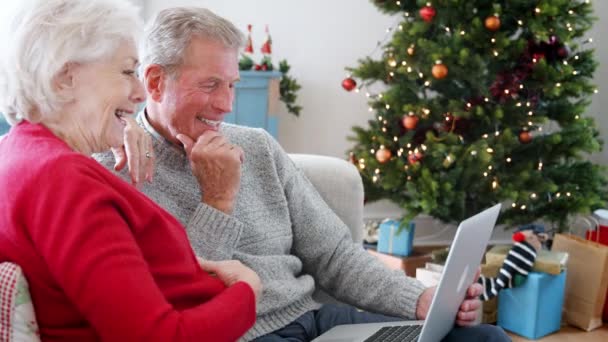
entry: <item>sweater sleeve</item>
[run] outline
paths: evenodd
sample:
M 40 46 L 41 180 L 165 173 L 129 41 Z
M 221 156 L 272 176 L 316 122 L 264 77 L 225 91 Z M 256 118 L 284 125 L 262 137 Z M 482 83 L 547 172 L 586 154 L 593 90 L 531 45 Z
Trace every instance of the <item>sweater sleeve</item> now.
M 196 255 L 208 260 L 229 260 L 234 258 L 234 252 L 239 241 L 244 224 L 233 216 L 224 213 L 204 203 L 198 203 L 194 209 L 191 217 L 186 217 L 185 228 L 192 247 Z M 111 152 L 95 154 L 94 158 L 107 169 L 112 171 L 116 175 L 127 182 L 131 182 L 127 167 L 119 172 L 113 171 L 114 157 Z M 152 187 L 144 184 L 142 190 L 147 196 L 166 208 L 164 194 L 156 187 Z M 163 154 L 156 151 L 157 155 Z
M 38 184 L 29 202 L 29 210 L 35 212 L 28 225 L 32 240 L 59 287 L 97 332 L 103 341 L 234 341 L 253 325 L 255 318 L 255 298 L 252 290 L 247 284 L 240 282 L 224 290 L 198 306 L 179 311 L 168 302 L 155 281 L 146 262 L 147 258 L 162 257 L 162 252 L 157 256 L 147 254 L 146 258 L 125 218 L 120 209 L 128 205 L 120 195 L 95 174 L 98 170 L 88 169 L 86 160 L 69 160 L 45 169 L 45 181 Z M 146 212 L 136 213 L 145 217 Z
M 302 260 L 305 272 L 312 275 L 317 283 L 326 291 L 339 300 L 363 309 L 388 315 L 399 316 L 408 319 L 415 319 L 415 312 L 419 296 L 425 289 L 424 285 L 415 279 L 406 276 L 404 272 L 390 270 L 363 249 L 361 245 L 353 243 L 348 228 L 327 205 L 309 181 L 277 143 L 272 138 L 266 137 L 273 156 L 279 177 L 283 183 L 291 217 L 294 240 L 293 245 L 293 252 Z
M 239 241 L 244 224 L 232 216 L 226 214 L 204 203 L 199 203 L 194 212 L 187 223 L 186 230 L 193 249 L 197 255 L 209 260 L 229 260 L 234 258 L 233 256 Z

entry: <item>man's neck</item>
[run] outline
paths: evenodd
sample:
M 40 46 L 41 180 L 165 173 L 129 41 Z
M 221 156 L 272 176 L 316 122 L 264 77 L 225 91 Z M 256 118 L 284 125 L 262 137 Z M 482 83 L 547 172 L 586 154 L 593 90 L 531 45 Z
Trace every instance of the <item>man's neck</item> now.
M 154 133 L 170 143 L 181 147 L 181 143 L 174 137 L 170 134 L 169 130 L 164 127 L 161 123 L 159 119 L 158 119 L 161 115 L 157 107 L 151 106 L 147 106 L 144 110 L 145 119 L 154 131 Z

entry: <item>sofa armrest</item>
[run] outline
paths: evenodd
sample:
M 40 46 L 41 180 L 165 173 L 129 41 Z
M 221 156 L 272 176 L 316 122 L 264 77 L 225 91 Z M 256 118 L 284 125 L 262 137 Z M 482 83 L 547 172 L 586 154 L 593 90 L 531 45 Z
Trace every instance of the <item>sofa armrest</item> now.
M 326 202 L 350 229 L 352 238 L 354 242 L 361 243 L 363 235 L 363 209 L 364 195 L 363 184 L 359 173 L 355 166 L 344 160 L 338 158 L 325 156 L 305 154 L 289 154 L 292 160 L 300 168 L 315 187 L 321 196 Z

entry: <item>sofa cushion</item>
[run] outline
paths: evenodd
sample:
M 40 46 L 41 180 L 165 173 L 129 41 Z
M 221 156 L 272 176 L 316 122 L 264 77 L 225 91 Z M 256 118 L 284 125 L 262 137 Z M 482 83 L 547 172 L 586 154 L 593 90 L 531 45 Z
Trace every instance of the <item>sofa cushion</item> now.
M 0 263 L 0 341 L 24 341 L 33 342 L 40 341 L 39 331 L 27 282 L 20 267 L 13 263 L 8 262 Z

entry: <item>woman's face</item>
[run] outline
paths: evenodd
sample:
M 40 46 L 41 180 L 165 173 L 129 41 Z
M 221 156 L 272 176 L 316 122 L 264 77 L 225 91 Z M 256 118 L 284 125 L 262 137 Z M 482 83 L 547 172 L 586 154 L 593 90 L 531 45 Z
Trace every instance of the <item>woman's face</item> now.
M 123 138 L 124 128 L 126 124 L 123 116 L 136 114 L 137 104 L 145 100 L 145 93 L 137 74 L 138 60 L 134 42 L 123 42 L 111 57 L 99 61 L 74 65 L 70 73 L 73 78 L 73 105 L 68 116 L 72 122 L 66 126 L 76 132 L 69 132 L 68 136 L 73 139 L 72 143 L 82 152 L 92 153 L 105 151 L 112 147 L 119 147 L 123 145 Z

